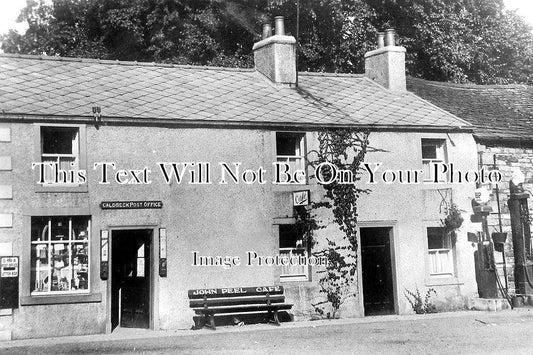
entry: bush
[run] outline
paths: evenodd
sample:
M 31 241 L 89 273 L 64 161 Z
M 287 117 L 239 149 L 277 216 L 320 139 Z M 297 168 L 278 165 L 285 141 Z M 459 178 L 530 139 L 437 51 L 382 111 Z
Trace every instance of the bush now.
M 432 288 L 428 289 L 424 298 L 423 299 L 418 288 L 417 286 L 415 293 L 407 289 L 406 289 L 404 294 L 416 314 L 436 313 L 437 311 L 435 306 L 430 299 L 433 292 L 435 295 L 437 295 L 436 291 Z

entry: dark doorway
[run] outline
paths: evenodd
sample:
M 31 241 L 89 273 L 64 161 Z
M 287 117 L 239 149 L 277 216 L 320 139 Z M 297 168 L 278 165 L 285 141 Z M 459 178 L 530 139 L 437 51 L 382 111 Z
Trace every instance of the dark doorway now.
M 150 314 L 150 257 L 152 234 L 152 230 L 114 230 L 112 234 L 112 271 L 111 286 L 112 290 L 111 311 L 112 330 L 117 326 L 133 328 L 149 328 Z
M 391 237 L 392 227 L 380 228 L 360 228 L 360 234 L 361 244 L 362 266 L 363 295 L 365 315 L 373 315 L 394 314 L 394 298 L 393 279 L 391 249 Z

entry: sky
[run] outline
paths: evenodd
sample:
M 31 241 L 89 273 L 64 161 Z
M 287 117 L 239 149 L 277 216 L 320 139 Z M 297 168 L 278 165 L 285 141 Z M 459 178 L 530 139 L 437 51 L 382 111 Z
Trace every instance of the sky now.
M 21 33 L 25 31 L 26 27 L 26 23 L 15 23 L 21 9 L 26 5 L 26 0 L 0 0 L 0 6 L 2 10 L 0 12 L 0 34 L 7 33 L 9 29 L 16 29 Z M 507 9 L 514 10 L 518 10 L 518 14 L 526 18 L 526 20 L 533 26 L 533 0 L 503 0 Z

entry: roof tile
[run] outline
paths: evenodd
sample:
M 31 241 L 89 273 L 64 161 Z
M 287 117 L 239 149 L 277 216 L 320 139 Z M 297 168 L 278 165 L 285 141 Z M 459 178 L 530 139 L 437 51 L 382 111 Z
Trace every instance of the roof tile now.
M 0 54 L 0 111 L 4 113 L 21 113 L 41 115 L 54 115 L 91 116 L 91 106 L 101 105 L 103 117 L 125 117 L 190 120 L 220 120 L 238 122 L 271 122 L 301 124 L 339 124 L 459 127 L 468 125 L 463 121 L 426 103 L 410 93 L 394 93 L 383 88 L 361 75 L 318 73 L 300 73 L 298 88 L 276 87 L 252 70 L 244 69 L 162 65 L 158 64 L 9 55 Z

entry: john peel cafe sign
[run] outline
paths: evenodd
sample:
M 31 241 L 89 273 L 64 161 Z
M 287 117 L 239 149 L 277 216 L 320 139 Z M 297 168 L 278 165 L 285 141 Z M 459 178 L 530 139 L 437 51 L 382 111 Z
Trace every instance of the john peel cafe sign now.
M 162 201 L 104 201 L 100 203 L 100 208 L 104 210 L 127 209 L 162 209 L 163 205 Z

